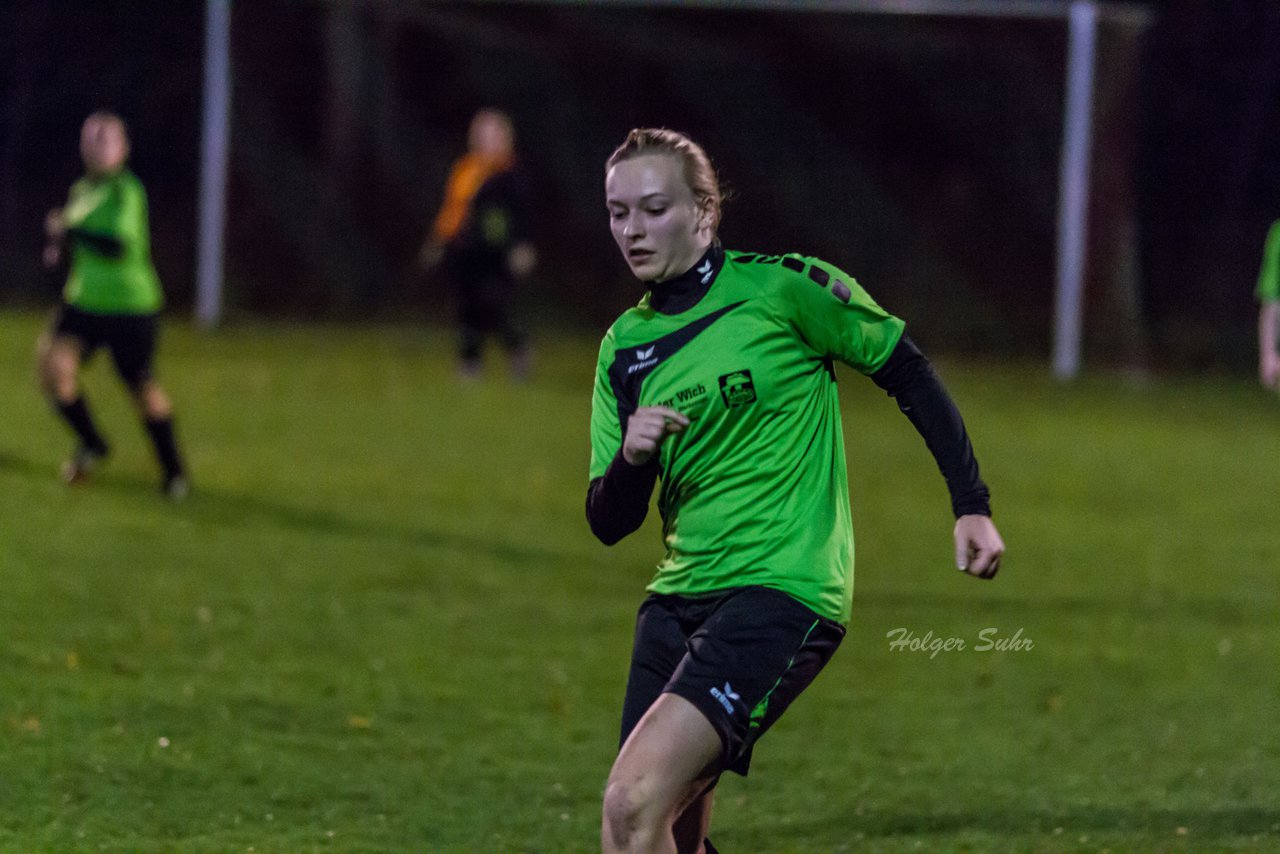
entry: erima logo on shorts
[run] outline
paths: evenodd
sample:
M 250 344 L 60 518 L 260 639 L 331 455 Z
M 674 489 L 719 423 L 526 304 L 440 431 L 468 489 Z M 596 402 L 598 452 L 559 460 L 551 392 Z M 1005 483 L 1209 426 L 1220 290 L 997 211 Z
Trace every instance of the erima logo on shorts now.
M 719 376 L 719 384 L 726 406 L 732 408 L 752 403 L 757 399 L 750 370 L 742 370 Z
M 656 344 L 646 349 L 639 349 L 635 350 L 635 355 L 638 360 L 636 364 L 628 366 L 627 371 L 629 375 L 657 363 L 660 360 L 654 356 L 656 348 Z
M 734 713 L 733 701 L 737 701 L 741 700 L 740 695 L 732 690 L 730 683 L 726 681 L 723 690 L 712 686 L 710 693 L 726 710 L 730 714 Z

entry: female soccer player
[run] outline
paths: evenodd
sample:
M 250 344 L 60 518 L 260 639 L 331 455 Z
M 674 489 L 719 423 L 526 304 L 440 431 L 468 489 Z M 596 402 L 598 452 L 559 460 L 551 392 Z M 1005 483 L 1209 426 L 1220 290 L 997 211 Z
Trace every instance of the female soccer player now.
M 111 112 L 96 112 L 88 117 L 81 130 L 80 149 L 87 174 L 72 185 L 65 207 L 50 211 L 46 218 L 45 265 L 55 267 L 69 249 L 70 269 L 61 304 L 51 327 L 38 344 L 38 371 L 45 393 L 78 438 L 78 446 L 63 467 L 63 479 L 72 484 L 85 479 L 110 450 L 93 419 L 78 380 L 79 366 L 100 347 L 107 348 L 143 419 L 162 470 L 161 490 L 169 499 L 180 500 L 188 493 L 188 483 L 174 435 L 172 407 L 167 395 L 151 374 L 163 296 L 151 259 L 146 194 L 139 180 L 125 167 L 130 145 L 124 122 Z
M 528 237 L 528 191 L 516 157 L 514 128 L 508 115 L 488 108 L 476 113 L 469 128 L 469 151 L 455 162 L 447 183 L 445 199 L 418 257 L 423 268 L 429 270 L 442 262 L 457 294 L 460 329 L 459 354 L 461 375 L 472 378 L 479 374 L 485 337 L 495 335 L 509 353 L 513 373 L 522 380 L 530 370 L 530 351 L 524 335 L 513 326 L 510 307 L 516 279 L 526 278 L 536 264 L 536 252 Z
M 904 322 L 885 312 L 848 274 L 815 258 L 726 252 L 717 241 L 721 196 L 714 170 L 702 149 L 682 134 L 663 129 L 636 129 L 607 160 L 605 197 L 613 236 L 631 270 L 649 289 L 638 306 L 625 312 L 608 331 L 600 349 L 593 401 L 587 518 L 595 535 L 610 545 L 641 526 L 657 478 L 666 552 L 639 612 L 622 722 L 622 745 L 608 778 L 603 804 L 602 845 L 604 852 L 715 852 L 706 837 L 715 784 L 725 769 L 746 775 L 753 745 L 824 666 L 842 639 L 851 606 L 853 549 L 846 471 L 833 363 L 837 359 L 868 375 L 894 397 L 936 458 L 951 494 L 957 565 L 973 577 L 992 578 L 1004 549 L 961 417 L 926 359 L 903 332 Z
M 1261 384 L 1266 388 L 1275 390 L 1280 384 L 1280 219 L 1271 225 L 1265 244 L 1263 260 L 1255 292 L 1260 305 L 1258 323 L 1259 374 Z

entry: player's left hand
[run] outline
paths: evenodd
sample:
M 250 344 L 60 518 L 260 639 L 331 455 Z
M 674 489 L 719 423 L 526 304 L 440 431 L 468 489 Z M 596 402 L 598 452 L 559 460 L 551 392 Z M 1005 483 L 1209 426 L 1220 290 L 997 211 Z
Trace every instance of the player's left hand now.
M 990 517 L 976 514 L 962 516 L 957 520 L 954 531 L 956 564 L 958 569 L 971 575 L 986 579 L 993 578 L 997 573 L 1005 547 L 999 533 Z
M 1259 365 L 1259 374 L 1261 383 L 1265 388 L 1274 390 L 1280 387 L 1280 352 L 1273 350 L 1264 350 L 1260 356 Z
M 435 269 L 443 260 L 444 252 L 444 244 L 430 238 L 423 243 L 417 257 L 417 264 L 422 272 L 429 272 Z
M 47 213 L 44 222 L 44 230 L 47 237 L 51 240 L 61 240 L 65 233 L 66 229 L 66 225 L 62 210 L 59 208 L 54 208 Z

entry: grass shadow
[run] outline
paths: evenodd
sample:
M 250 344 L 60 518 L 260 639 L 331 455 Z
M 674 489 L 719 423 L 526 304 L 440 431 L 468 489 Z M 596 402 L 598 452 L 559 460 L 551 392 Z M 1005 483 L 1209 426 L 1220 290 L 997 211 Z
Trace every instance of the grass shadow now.
M 0 449 L 0 472 L 7 472 L 23 476 L 42 477 L 56 476 L 56 469 L 49 469 L 26 458 L 17 455 L 8 450 Z
M 821 834 L 843 826 L 850 835 L 858 833 L 869 839 L 919 835 L 949 835 L 967 832 L 998 834 L 1052 834 L 1060 828 L 1067 834 L 1092 833 L 1143 833 L 1174 838 L 1179 828 L 1185 828 L 1190 837 L 1203 843 L 1207 838 L 1258 835 L 1276 835 L 1280 820 L 1280 808 L 1259 806 L 1197 807 L 1180 810 L 1163 807 L 1083 805 L 1054 811 L 998 807 L 951 812 L 869 811 L 856 816 L 846 811 L 829 813 L 805 823 Z
M 241 526 L 255 522 L 268 522 L 283 529 L 308 534 L 327 534 L 388 542 L 409 546 L 447 548 L 485 554 L 498 560 L 541 565 L 563 562 L 578 557 L 571 552 L 505 542 L 491 536 L 356 518 L 333 509 L 292 504 L 197 484 L 187 500 L 171 508 L 201 523 L 217 526 Z M 162 502 L 158 482 L 134 474 L 107 470 L 99 474 L 89 483 L 67 488 L 73 490 L 98 491 Z M 56 478 L 56 471 L 11 452 L 0 450 L 0 470 L 26 477 L 49 479 Z

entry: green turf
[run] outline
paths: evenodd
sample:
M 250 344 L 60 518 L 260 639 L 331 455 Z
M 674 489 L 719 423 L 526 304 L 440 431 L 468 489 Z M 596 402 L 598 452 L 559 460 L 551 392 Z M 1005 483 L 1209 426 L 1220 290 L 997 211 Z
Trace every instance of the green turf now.
M 192 462 L 195 493 L 180 507 L 159 500 L 149 450 L 104 360 L 90 367 L 85 381 L 116 453 L 95 484 L 68 490 L 55 477 L 70 442 L 34 390 L 29 363 L 40 317 L 6 315 L 0 330 L 0 850 L 578 852 L 596 848 L 599 796 L 612 756 L 634 611 L 659 550 L 654 522 L 612 550 L 593 542 L 582 517 L 594 340 L 543 336 L 535 382 L 512 385 L 495 362 L 483 383 L 465 387 L 454 378 L 450 339 L 440 329 L 248 325 L 206 336 L 171 324 L 160 363 Z M 985 584 L 952 570 L 946 491 L 919 439 L 889 400 L 862 378 L 841 376 L 859 561 L 851 634 L 830 667 L 759 747 L 751 777 L 722 782 L 713 837 L 724 852 L 947 851 L 1280 851 L 1279 603 L 1280 402 L 1238 378 L 1170 378 L 1141 385 L 1103 376 L 1061 387 L 1041 367 L 942 363 L 942 371 L 969 421 L 1010 552 L 1000 578 Z M 885 634 L 895 628 L 964 639 L 970 648 L 936 655 L 891 650 Z M 979 631 L 1031 638 L 1031 650 L 975 652 Z

